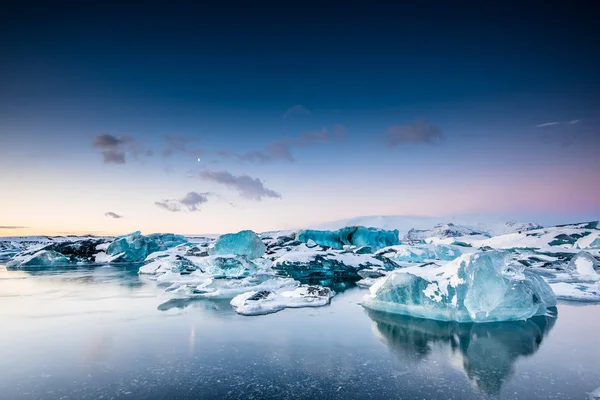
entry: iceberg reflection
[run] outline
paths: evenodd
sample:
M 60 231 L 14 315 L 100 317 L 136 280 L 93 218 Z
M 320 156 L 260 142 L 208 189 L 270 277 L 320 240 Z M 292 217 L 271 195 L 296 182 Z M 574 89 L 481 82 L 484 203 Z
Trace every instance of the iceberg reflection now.
M 373 328 L 374 332 L 402 362 L 413 362 L 423 360 L 429 355 L 446 347 L 450 351 L 444 352 L 452 361 L 458 358 L 460 362 L 458 363 L 474 386 L 487 395 L 496 395 L 500 392 L 502 385 L 514 372 L 514 366 L 519 357 L 533 355 L 540 347 L 543 339 L 553 327 L 557 318 L 556 308 L 551 315 L 534 317 L 525 321 L 498 322 L 482 324 L 447 322 L 417 318 L 367 310 L 368 316 L 374 321 Z

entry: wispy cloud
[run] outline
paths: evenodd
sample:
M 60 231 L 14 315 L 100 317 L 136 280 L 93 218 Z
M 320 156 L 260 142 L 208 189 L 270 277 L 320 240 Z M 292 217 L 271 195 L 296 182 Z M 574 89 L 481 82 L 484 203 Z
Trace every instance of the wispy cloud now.
M 168 135 L 163 137 L 166 143 L 166 144 L 161 154 L 165 157 L 169 157 L 173 155 L 178 153 L 188 155 L 192 157 L 198 157 L 203 154 L 203 150 L 199 147 L 193 145 L 197 139 L 188 137 L 181 135 Z
M 113 212 L 107 212 L 104 214 L 107 218 L 108 217 L 116 219 L 120 219 L 124 218 L 124 216 L 117 214 Z
M 559 125 L 574 125 L 579 123 L 582 121 L 579 119 L 573 119 L 575 120 L 565 121 L 554 121 L 540 124 L 536 125 L 536 128 L 541 128 Z
M 384 136 L 387 144 L 390 147 L 394 147 L 405 144 L 420 144 L 418 143 L 432 144 L 441 141 L 444 137 L 442 130 L 437 126 L 430 123 L 424 119 L 419 119 L 414 122 L 401 125 L 396 125 L 390 126 Z
M 337 124 L 332 127 L 332 133 L 325 126 L 318 131 L 304 133 L 297 137 L 286 137 L 270 143 L 266 145 L 264 150 L 255 151 L 251 151 L 239 154 L 227 151 L 221 151 L 216 154 L 222 157 L 233 157 L 245 162 L 264 163 L 274 161 L 286 161 L 291 162 L 295 161 L 293 154 L 293 148 L 302 148 L 314 145 L 330 143 L 336 142 L 340 143 L 346 140 L 347 136 L 347 130 L 342 124 Z
M 150 156 L 153 154 L 152 150 L 142 146 L 133 138 L 127 135 L 117 136 L 105 133 L 95 137 L 93 143 L 93 147 L 100 150 L 105 164 L 125 164 L 127 160 L 126 155 L 128 153 L 132 155 L 134 159 L 138 159 L 142 156 Z
M 552 126 L 557 125 L 560 123 L 558 122 L 546 122 L 548 123 L 544 123 L 537 125 L 536 124 L 536 128 L 540 128 Z
M 177 212 L 186 211 L 193 212 L 200 211 L 200 206 L 205 203 L 209 201 L 208 196 L 213 194 L 209 192 L 200 193 L 194 192 L 188 192 L 183 198 L 179 199 L 166 199 L 159 202 L 155 202 L 155 205 L 169 211 L 173 212 Z
M 27 228 L 29 227 L 23 226 L 0 226 L 0 229 L 12 230 L 13 229 L 22 229 Z
M 282 198 L 281 194 L 265 187 L 262 181 L 258 178 L 253 178 L 245 174 L 236 176 L 227 171 L 213 171 L 205 170 L 200 172 L 200 178 L 220 184 L 224 185 L 238 192 L 240 196 L 252 200 L 260 201 L 266 198 Z
M 287 118 L 303 116 L 307 116 L 311 115 L 311 111 L 308 108 L 303 105 L 297 104 L 299 105 L 295 105 L 290 108 L 283 114 L 283 118 Z

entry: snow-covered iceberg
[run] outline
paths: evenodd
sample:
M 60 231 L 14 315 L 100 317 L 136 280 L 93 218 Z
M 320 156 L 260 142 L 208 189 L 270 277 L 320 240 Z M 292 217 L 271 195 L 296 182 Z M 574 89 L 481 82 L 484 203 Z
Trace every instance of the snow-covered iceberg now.
M 287 308 L 318 307 L 328 305 L 335 293 L 327 287 L 302 285 L 292 290 L 276 291 L 261 290 L 249 292 L 238 295 L 231 300 L 231 304 L 237 313 L 243 315 L 260 315 L 274 313 Z
M 338 249 L 342 249 L 346 246 L 367 246 L 375 249 L 398 244 L 400 243 L 397 230 L 385 230 L 374 228 L 369 228 L 362 226 L 352 226 L 333 231 L 305 230 L 299 231 L 296 236 L 296 240 L 306 243 L 312 241 L 318 245 Z
M 441 267 L 412 267 L 399 270 L 380 280 L 370 288 L 370 294 L 363 299 L 363 306 L 369 309 L 412 316 L 446 321 L 469 322 L 483 322 L 524 320 L 533 316 L 546 314 L 547 309 L 556 306 L 556 299 L 550 287 L 540 276 L 525 270 L 522 266 L 510 262 L 509 254 L 501 251 L 490 251 L 482 253 L 465 254 Z
M 250 260 L 259 258 L 263 256 L 266 249 L 265 245 L 257 234 L 250 230 L 245 230 L 237 233 L 225 234 L 220 236 L 214 244 L 208 251 L 210 255 L 230 255 L 243 256 Z
M 387 259 L 369 254 L 360 254 L 348 252 L 313 250 L 301 251 L 290 252 L 281 256 L 274 261 L 272 268 L 282 274 L 294 277 L 296 279 L 317 279 L 343 277 L 350 278 L 354 278 L 358 277 L 358 271 L 369 268 L 384 269 L 390 270 L 399 267 L 394 262 Z
M 400 245 L 387 247 L 377 252 L 376 255 L 383 256 L 396 262 L 419 263 L 435 260 L 442 260 L 449 261 L 455 259 L 464 253 L 475 251 L 468 247 L 464 247 L 453 245 L 417 244 L 419 245 Z
M 459 225 L 455 225 L 452 223 L 441 223 L 436 225 L 431 229 L 424 230 L 416 229 L 410 229 L 403 239 L 406 241 L 421 241 L 431 237 L 446 238 L 450 238 L 474 235 L 490 236 L 486 232 Z

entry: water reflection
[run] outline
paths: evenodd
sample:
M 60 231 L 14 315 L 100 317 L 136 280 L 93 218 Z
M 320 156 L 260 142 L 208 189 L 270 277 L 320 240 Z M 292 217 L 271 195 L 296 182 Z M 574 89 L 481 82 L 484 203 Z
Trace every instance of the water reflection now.
M 526 321 L 504 322 L 480 324 L 463 324 L 430 320 L 394 315 L 367 310 L 368 315 L 374 321 L 373 330 L 402 362 L 418 362 L 434 352 L 443 352 L 452 363 L 462 368 L 473 385 L 485 394 L 498 395 L 502 385 L 514 372 L 514 365 L 519 357 L 533 355 L 540 347 L 543 339 L 555 324 L 557 315 L 554 309 L 554 315 L 535 317 Z

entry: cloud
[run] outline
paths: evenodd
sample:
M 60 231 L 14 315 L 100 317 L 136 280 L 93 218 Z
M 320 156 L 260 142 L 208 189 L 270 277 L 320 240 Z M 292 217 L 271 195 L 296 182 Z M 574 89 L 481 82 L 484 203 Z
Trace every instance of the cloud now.
M 0 229 L 12 230 L 13 229 L 24 229 L 29 227 L 23 226 L 0 226 Z
M 116 219 L 121 219 L 125 217 L 113 212 L 107 212 L 104 214 L 106 217 L 110 217 Z
M 252 151 L 240 154 L 227 151 L 221 151 L 216 154 L 223 157 L 234 157 L 244 162 L 264 163 L 268 162 L 281 160 L 291 162 L 295 161 L 292 151 L 296 146 L 301 148 L 319 144 L 324 144 L 334 142 L 342 142 L 346 140 L 347 136 L 347 130 L 343 125 L 337 124 L 332 127 L 333 133 L 330 133 L 325 126 L 321 130 L 314 132 L 307 132 L 297 137 L 286 137 L 270 143 L 266 145 L 264 150 L 260 151 Z
M 211 171 L 205 170 L 200 172 L 200 177 L 203 179 L 224 185 L 238 192 L 242 197 L 253 200 L 260 201 L 264 198 L 282 198 L 281 194 L 265 187 L 263 183 L 260 179 L 251 177 L 245 174 L 238 176 L 236 176 L 227 171 Z
M 544 123 L 537 125 L 536 124 L 536 128 L 541 128 L 551 126 L 557 125 L 560 123 L 558 122 L 546 122 L 548 123 Z
M 188 192 L 183 198 L 179 199 L 167 199 L 160 202 L 155 202 L 155 206 L 156 205 L 166 210 L 173 212 L 177 212 L 186 211 L 193 212 L 200 211 L 200 206 L 205 203 L 209 201 L 208 197 L 214 193 L 206 192 L 202 193 L 192 192 Z
M 440 128 L 424 119 L 419 119 L 414 122 L 401 125 L 394 125 L 389 127 L 385 135 L 385 139 L 389 147 L 394 147 L 405 144 L 417 144 L 421 143 L 428 144 L 432 144 L 441 141 L 444 137 L 444 136 Z
M 568 124 L 573 125 L 578 123 L 581 121 L 578 119 L 574 119 L 576 120 L 572 120 L 568 122 Z
M 283 114 L 283 118 L 288 118 L 302 116 L 307 116 L 311 115 L 311 111 L 306 107 L 302 105 L 298 104 L 299 105 L 295 105 L 289 109 Z
M 128 153 L 132 155 L 134 159 L 139 160 L 141 156 L 151 156 L 153 153 L 151 149 L 145 148 L 135 141 L 132 137 L 124 135 L 119 137 L 106 133 L 95 136 L 93 143 L 93 147 L 99 149 L 103 157 L 104 164 L 125 164 L 127 160 L 125 155 Z
M 197 147 L 195 148 L 189 147 L 194 143 L 196 139 L 180 135 L 168 135 L 163 137 L 166 143 L 166 145 L 161 154 L 165 157 L 169 157 L 174 154 L 179 153 L 188 155 L 192 157 L 199 157 L 203 153 L 202 149 Z

